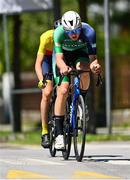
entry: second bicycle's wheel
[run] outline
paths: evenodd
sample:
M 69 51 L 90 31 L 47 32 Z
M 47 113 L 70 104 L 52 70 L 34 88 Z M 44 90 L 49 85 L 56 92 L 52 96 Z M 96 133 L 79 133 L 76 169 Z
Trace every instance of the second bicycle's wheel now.
M 54 106 L 55 98 L 52 96 L 50 103 L 49 111 L 48 115 L 49 123 L 48 121 L 49 128 L 49 132 L 50 144 L 50 148 L 49 148 L 51 156 L 54 157 L 55 157 L 56 153 L 55 144 L 55 134 L 56 134 L 55 130 L 56 132 L 55 128 L 54 113 Z
M 86 119 L 85 112 L 85 105 L 84 100 L 82 96 L 83 95 L 79 95 L 78 99 L 76 101 L 75 112 L 76 126 L 74 130 L 74 149 L 77 162 L 78 161 L 82 161 L 82 160 L 84 153 L 85 146 L 86 134 L 86 121 L 85 117 Z
M 50 148 L 49 148 L 51 156 L 54 157 L 55 157 L 56 153 L 55 144 L 55 129 L 53 125 L 51 124 L 49 125 L 49 129 L 50 143 Z

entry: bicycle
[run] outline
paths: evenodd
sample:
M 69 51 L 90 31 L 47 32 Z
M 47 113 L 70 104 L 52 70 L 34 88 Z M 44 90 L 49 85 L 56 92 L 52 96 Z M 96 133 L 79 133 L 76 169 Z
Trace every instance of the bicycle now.
M 86 137 L 87 127 L 87 123 L 89 119 L 89 113 L 87 104 L 84 102 L 84 98 L 83 97 L 80 93 L 80 87 L 79 89 L 80 79 L 80 74 L 86 72 L 90 72 L 88 71 L 76 70 L 72 70 L 69 74 L 70 76 L 74 76 L 74 81 L 71 83 L 70 88 L 71 86 L 69 93 L 66 105 L 66 117 L 64 123 L 64 129 L 63 127 L 64 137 L 65 149 L 66 150 L 62 151 L 63 158 L 66 160 L 68 159 L 70 154 L 72 137 L 73 137 L 74 143 L 74 149 L 76 160 L 80 162 L 82 160 L 84 153 Z M 102 80 L 100 75 L 98 75 L 98 79 L 96 85 L 98 87 Z M 73 88 L 73 92 L 72 90 Z
M 85 106 L 84 100 L 81 94 L 80 93 L 79 85 L 80 81 L 80 79 L 79 75 L 84 72 L 88 72 L 89 71 L 74 70 L 70 72 L 70 76 L 75 76 L 74 79 L 74 83 L 72 84 L 71 85 L 70 91 L 67 99 L 66 108 L 66 114 L 63 127 L 64 136 L 65 148 L 66 149 L 62 150 L 62 154 L 64 159 L 67 160 L 70 154 L 71 146 L 71 141 L 73 136 L 74 142 L 74 147 L 76 159 L 77 161 L 81 161 L 83 157 L 85 145 L 85 141 L 87 125 L 87 121 L 89 120 L 89 116 L 88 112 L 87 103 Z M 55 144 L 56 131 L 56 127 L 54 117 L 54 107 L 56 96 L 56 89 L 57 85 L 55 85 L 53 89 L 52 97 L 51 98 L 48 116 L 49 122 L 48 120 L 49 130 L 50 142 L 50 146 L 49 150 L 52 157 L 55 157 L 56 153 Z M 81 143 L 81 150 L 78 150 L 79 146 L 78 148 L 79 144 L 77 138 L 82 135 L 77 131 L 80 130 L 83 131 L 82 138 L 80 141 Z M 102 80 L 100 75 L 98 75 L 98 78 L 96 86 L 100 86 L 99 85 L 101 81 Z M 58 86 L 60 85 L 64 76 L 62 76 L 59 81 Z M 72 88 L 74 93 L 72 95 Z M 54 83 L 54 78 L 53 81 Z M 73 88 L 74 86 L 74 90 Z M 81 124 L 80 122 L 81 120 Z
M 55 94 L 55 90 L 54 88 L 53 93 L 51 99 L 49 110 L 48 116 L 49 122 L 48 121 L 49 131 L 50 145 L 49 150 L 52 157 L 55 157 L 56 154 L 55 143 L 56 129 L 54 117 L 54 106 L 56 97 Z
M 44 89 L 47 83 L 48 77 L 50 78 L 50 76 L 53 83 L 53 87 L 54 85 L 53 89 L 52 94 L 50 101 L 48 115 L 48 128 L 49 132 L 50 146 L 49 148 L 50 154 L 52 157 L 55 157 L 56 153 L 56 150 L 54 146 L 55 141 L 55 137 L 56 131 L 54 117 L 54 107 L 56 96 L 56 86 L 54 84 L 54 80 L 53 73 L 46 73 L 44 76 L 43 81 L 44 86 L 43 87 Z

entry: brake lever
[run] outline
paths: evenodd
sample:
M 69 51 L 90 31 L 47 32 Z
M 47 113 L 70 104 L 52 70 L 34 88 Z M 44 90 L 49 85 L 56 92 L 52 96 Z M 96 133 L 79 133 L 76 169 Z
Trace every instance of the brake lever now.
M 96 86 L 99 87 L 99 85 L 103 85 L 101 84 L 103 83 L 101 74 L 98 74 L 97 83 L 96 81 Z

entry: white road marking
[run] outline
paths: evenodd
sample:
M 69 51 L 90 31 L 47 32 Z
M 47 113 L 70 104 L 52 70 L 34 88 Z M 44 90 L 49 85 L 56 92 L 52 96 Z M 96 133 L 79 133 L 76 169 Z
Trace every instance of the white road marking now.
M 65 165 L 65 163 L 54 162 L 52 161 L 42 160 L 30 158 L 28 158 L 28 160 L 38 162 L 38 164 L 41 163 L 52 165 Z
M 119 165 L 130 165 L 130 160 L 109 160 L 107 163 Z
M 62 163 L 50 161 L 37 159 L 31 158 L 23 158 L 11 159 L 7 159 L 3 158 L 5 159 L 0 159 L 0 162 L 8 164 L 17 165 L 63 165 L 64 167 L 65 163 Z

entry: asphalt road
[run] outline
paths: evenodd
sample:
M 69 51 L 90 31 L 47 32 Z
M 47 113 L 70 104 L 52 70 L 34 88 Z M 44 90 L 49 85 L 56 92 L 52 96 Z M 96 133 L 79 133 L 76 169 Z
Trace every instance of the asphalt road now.
M 65 161 L 62 156 L 61 152 L 57 152 L 55 157 L 51 157 L 48 150 L 44 150 L 41 146 L 12 146 L 5 144 L 0 144 L 0 179 L 58 179 L 62 179 L 66 180 L 73 179 L 120 179 L 124 180 L 125 179 L 130 179 L 130 142 L 103 142 L 101 143 L 92 143 L 86 144 L 86 148 L 84 158 L 82 162 L 77 162 L 75 159 L 73 149 L 71 150 L 71 154 L 69 160 Z

